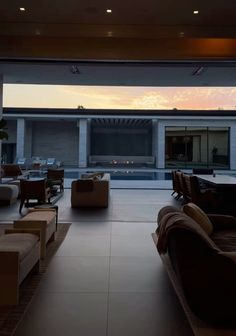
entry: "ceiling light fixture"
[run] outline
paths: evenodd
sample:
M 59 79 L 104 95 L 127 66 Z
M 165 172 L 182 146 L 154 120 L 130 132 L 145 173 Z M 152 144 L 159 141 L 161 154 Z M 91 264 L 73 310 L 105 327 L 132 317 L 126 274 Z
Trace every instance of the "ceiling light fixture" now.
M 202 74 L 204 70 L 205 70 L 203 66 L 201 66 L 197 67 L 192 73 L 192 76 L 198 76 Z
M 196 15 L 200 13 L 199 12 L 198 10 L 194 10 L 193 13 L 194 14 Z
M 23 12 L 23 11 L 27 10 L 23 7 L 20 7 L 19 10 Z
M 112 13 L 112 9 L 107 9 L 106 12 L 108 13 Z
M 80 71 L 77 65 L 73 65 L 70 67 L 70 71 L 74 74 L 80 74 Z

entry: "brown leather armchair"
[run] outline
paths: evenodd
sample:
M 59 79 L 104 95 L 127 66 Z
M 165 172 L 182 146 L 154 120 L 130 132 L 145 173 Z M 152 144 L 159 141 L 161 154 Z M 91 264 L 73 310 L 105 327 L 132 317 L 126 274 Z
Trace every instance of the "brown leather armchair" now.
M 61 193 L 64 189 L 64 169 L 48 169 L 47 172 L 47 178 L 53 186 L 59 186 Z
M 29 203 L 30 200 L 35 200 L 38 202 L 35 204 L 39 204 L 50 203 L 50 196 L 51 198 L 50 188 L 46 188 L 46 180 L 44 179 L 41 179 L 37 180 L 20 180 L 20 191 L 21 189 L 20 198 L 20 205 L 19 212 L 21 213 L 23 205 Z

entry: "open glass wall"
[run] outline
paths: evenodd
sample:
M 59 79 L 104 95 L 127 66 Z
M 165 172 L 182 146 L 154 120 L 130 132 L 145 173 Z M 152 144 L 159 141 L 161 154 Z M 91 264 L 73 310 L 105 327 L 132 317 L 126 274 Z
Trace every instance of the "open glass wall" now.
M 182 168 L 205 167 L 220 169 L 229 169 L 229 128 L 225 127 L 166 127 L 166 131 L 165 136 L 166 140 L 165 153 L 165 164 L 166 168 Z

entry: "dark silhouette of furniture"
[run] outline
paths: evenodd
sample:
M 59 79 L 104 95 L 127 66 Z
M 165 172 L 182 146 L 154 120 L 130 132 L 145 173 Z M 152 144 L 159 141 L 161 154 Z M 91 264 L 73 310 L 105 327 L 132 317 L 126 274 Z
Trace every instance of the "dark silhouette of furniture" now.
M 59 186 L 60 190 L 60 192 L 63 192 L 64 190 L 64 169 L 48 169 L 47 172 L 48 185 L 49 183 L 53 186 Z
M 222 332 L 218 335 L 224 335 L 223 327 L 236 328 L 236 220 L 233 216 L 217 215 L 207 215 L 195 205 L 191 203 L 183 207 L 184 213 L 179 209 L 170 206 L 162 208 L 158 215 L 158 227 L 156 231 L 153 235 L 157 248 L 179 298 L 190 321 L 192 327 L 196 320 L 199 328 L 200 321 L 211 325 L 211 327 L 222 328 Z
M 177 172 L 177 170 L 172 170 L 171 173 L 172 179 L 172 183 L 173 191 L 171 195 L 172 196 L 173 196 L 178 200 L 181 196 L 182 198 L 183 194 L 180 186 L 179 180 L 176 174 Z M 173 195 L 177 194 L 176 195 L 176 196 Z M 179 170 L 178 172 L 180 172 Z
M 214 171 L 213 169 L 209 168 L 193 168 L 192 170 L 193 174 L 200 174 L 209 175 L 213 175 Z
M 17 178 L 19 176 L 23 175 L 23 173 L 19 165 L 15 164 L 6 164 L 2 165 L 2 168 L 4 172 L 4 177 L 8 177 Z
M 195 176 L 186 174 L 182 174 L 183 184 L 184 196 L 183 194 L 184 199 L 187 203 L 192 202 L 197 205 L 202 209 L 208 212 L 214 212 L 218 210 L 218 209 L 222 204 L 220 196 L 216 191 L 216 190 L 212 188 L 202 189 L 199 182 L 198 178 Z
M 46 180 L 44 179 L 39 179 L 37 180 L 20 180 L 20 188 L 21 192 L 20 195 L 20 206 L 19 210 L 20 214 L 23 206 L 23 205 L 28 206 L 31 199 L 32 200 L 37 201 L 36 205 L 47 203 L 50 203 L 50 196 L 51 198 L 50 188 L 46 188 Z

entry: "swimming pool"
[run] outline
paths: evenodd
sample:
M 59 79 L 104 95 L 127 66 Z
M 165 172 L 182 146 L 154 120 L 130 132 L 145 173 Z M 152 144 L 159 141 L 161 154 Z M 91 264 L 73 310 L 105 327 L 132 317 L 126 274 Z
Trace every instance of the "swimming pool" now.
M 171 173 L 165 172 L 152 172 L 132 171 L 115 171 L 109 172 L 111 171 L 107 172 L 111 174 L 111 180 L 156 180 L 154 181 L 161 180 L 171 180 Z M 65 171 L 65 178 L 76 179 L 80 178 L 81 174 L 85 173 L 84 172 L 74 171 Z M 90 173 L 92 173 L 91 170 Z

